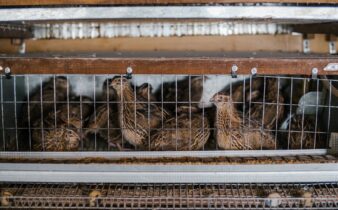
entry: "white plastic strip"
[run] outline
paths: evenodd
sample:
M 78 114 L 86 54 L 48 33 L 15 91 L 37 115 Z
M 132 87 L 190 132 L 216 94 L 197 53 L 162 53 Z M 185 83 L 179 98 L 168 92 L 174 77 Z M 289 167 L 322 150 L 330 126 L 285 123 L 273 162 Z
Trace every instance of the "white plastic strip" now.
M 206 165 L 192 166 L 172 166 L 158 165 L 148 166 L 132 165 L 126 166 L 106 164 L 0 164 L 0 182 L 50 182 L 101 183 L 266 183 L 273 182 L 271 183 L 322 182 L 338 182 L 338 164 L 297 164 L 253 165 L 215 166 Z

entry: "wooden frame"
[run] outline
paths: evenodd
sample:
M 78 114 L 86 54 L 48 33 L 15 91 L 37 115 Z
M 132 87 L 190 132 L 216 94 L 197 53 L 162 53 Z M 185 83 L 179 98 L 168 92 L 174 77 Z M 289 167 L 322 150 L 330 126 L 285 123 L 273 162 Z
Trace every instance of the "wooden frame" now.
M 54 5 L 121 5 L 132 4 L 136 5 L 149 4 L 194 4 L 198 3 L 202 4 L 204 3 L 208 4 L 211 2 L 208 0 L 0 0 L 0 6 L 25 6 L 29 5 L 32 6 L 38 6 L 45 5 L 43 6 Z M 311 4 L 334 4 L 338 3 L 338 0 L 213 0 L 212 3 L 290 3 Z
M 182 52 L 168 53 L 157 52 L 153 53 L 112 53 L 92 56 L 90 55 L 43 55 L 19 56 L 0 56 L 0 65 L 4 70 L 7 66 L 11 71 L 11 74 L 125 74 L 128 67 L 132 67 L 135 74 L 230 74 L 233 64 L 238 67 L 237 74 L 250 74 L 252 68 L 256 68 L 259 74 L 279 74 L 302 75 L 311 75 L 314 68 L 318 68 L 318 74 L 327 75 L 325 74 L 338 75 L 338 71 L 325 71 L 324 68 L 331 64 L 338 64 L 338 56 L 296 54 L 288 53 L 260 53 L 256 54 L 248 53 L 186 53 Z

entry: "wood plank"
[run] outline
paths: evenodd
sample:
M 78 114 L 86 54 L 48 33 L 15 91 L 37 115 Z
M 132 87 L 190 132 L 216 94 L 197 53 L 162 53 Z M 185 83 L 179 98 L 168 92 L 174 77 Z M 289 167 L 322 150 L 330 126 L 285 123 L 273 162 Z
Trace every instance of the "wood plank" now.
M 111 74 L 125 74 L 128 67 L 132 67 L 135 74 L 230 74 L 232 65 L 238 65 L 238 74 L 250 74 L 252 68 L 258 68 L 258 74 L 279 74 L 302 75 L 311 75 L 312 68 L 318 68 L 320 74 L 338 74 L 338 71 L 328 72 L 322 70 L 330 63 L 338 63 L 338 56 L 313 55 L 293 54 L 280 54 L 276 53 L 270 54 L 254 54 L 250 53 L 246 54 L 202 53 L 166 53 L 156 52 L 154 55 L 141 53 L 132 55 L 120 53 L 97 55 L 93 58 L 88 55 L 75 55 L 77 56 L 65 55 L 50 56 L 46 55 L 17 56 L 4 56 L 0 57 L 0 66 L 5 67 L 10 67 L 12 74 Z
M 338 0 L 212 0 L 214 1 L 206 0 L 0 0 L 0 6 L 28 6 L 26 5 L 35 6 L 60 5 L 124 5 L 131 4 L 135 5 L 150 4 L 194 4 L 198 3 L 202 4 L 204 3 L 208 4 L 213 3 L 287 3 L 310 4 L 337 4 Z
M 302 50 L 302 36 L 288 35 L 239 35 L 241 36 L 232 35 L 230 36 L 195 36 L 173 37 L 143 37 L 135 38 L 121 37 L 109 39 L 105 38 L 93 39 L 74 39 L 62 40 L 58 39 L 46 40 L 25 40 L 26 46 L 26 52 L 32 53 L 41 52 L 98 52 L 121 51 L 229 51 L 233 52 L 242 51 L 273 51 L 298 52 Z M 316 36 L 310 43 L 311 51 L 321 53 L 328 52 L 328 48 L 325 42 L 325 37 Z M 10 40 L 0 39 L 0 53 L 15 53 L 18 51 L 18 47 L 11 44 Z
M 104 38 L 92 39 L 74 39 L 62 40 L 58 39 L 46 40 L 25 40 L 26 46 L 26 52 L 30 53 L 45 52 L 43 53 L 56 52 L 101 52 L 124 51 L 216 51 L 227 52 L 250 51 L 271 51 L 294 52 L 302 52 L 302 35 L 239 35 L 232 35 L 230 36 L 196 36 L 174 37 L 149 37 L 131 38 L 123 37 L 108 39 Z M 325 39 L 325 35 L 316 35 L 310 41 L 310 48 L 312 53 L 328 53 L 328 44 Z M 0 53 L 18 53 L 18 46 L 12 45 L 10 39 L 0 39 Z M 338 40 L 336 44 L 338 47 Z

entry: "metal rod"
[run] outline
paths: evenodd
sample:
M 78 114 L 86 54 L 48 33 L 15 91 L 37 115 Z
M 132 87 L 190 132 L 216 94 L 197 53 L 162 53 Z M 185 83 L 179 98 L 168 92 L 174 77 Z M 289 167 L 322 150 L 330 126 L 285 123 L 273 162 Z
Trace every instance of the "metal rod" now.
M 29 83 L 29 75 L 25 75 L 25 80 L 27 99 L 27 109 L 28 125 L 28 133 L 29 137 L 28 135 L 29 141 L 29 150 L 32 150 L 32 146 L 31 131 L 31 126 L 30 109 L 30 100 Z
M 51 158 L 52 159 L 69 159 L 97 157 L 106 158 L 149 158 L 172 157 L 174 158 L 179 157 L 258 157 L 289 156 L 320 155 L 327 155 L 327 149 L 304 149 L 302 150 L 229 150 L 207 151 L 148 151 L 140 152 L 142 151 L 124 152 L 59 152 L 0 152 L 0 158 L 15 158 L 34 159 L 38 158 L 45 159 Z
M 15 122 L 14 120 L 15 124 L 15 135 L 16 145 L 16 149 L 19 150 L 19 146 L 18 131 L 18 123 L 17 116 L 18 118 L 17 113 L 17 104 L 16 100 L 17 96 L 16 79 L 17 76 L 14 76 L 13 81 L 13 89 L 14 105 L 14 116 Z
M 3 150 L 6 151 L 6 145 L 5 132 L 4 117 L 4 111 L 3 102 L 4 98 L 3 96 L 4 92 L 3 87 L 3 80 L 4 76 L 0 75 L 0 80 L 1 96 L 1 114 L 2 120 L 1 118 L 2 122 L 2 130 L 3 146 Z
M 89 183 L 267 183 L 271 183 L 322 182 L 338 182 L 338 164 L 282 164 L 246 165 L 246 167 L 239 165 L 224 166 L 208 165 L 189 166 L 185 165 L 148 165 L 144 166 L 136 165 L 108 165 L 104 164 L 12 164 L 0 164 L 0 180 L 3 182 L 20 182 L 24 180 L 27 182 L 50 182 L 55 183 L 60 182 L 65 183 L 69 182 L 82 183 L 84 182 Z

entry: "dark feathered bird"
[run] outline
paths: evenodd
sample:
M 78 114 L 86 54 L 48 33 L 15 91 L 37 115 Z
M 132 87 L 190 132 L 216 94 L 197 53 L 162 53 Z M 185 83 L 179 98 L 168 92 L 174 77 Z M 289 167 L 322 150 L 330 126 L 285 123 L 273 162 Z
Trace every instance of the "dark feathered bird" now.
M 28 104 L 24 104 L 22 107 L 23 124 L 28 124 L 28 116 L 29 116 L 31 124 L 38 119 L 41 119 L 41 110 L 43 107 L 43 113 L 45 115 L 52 110 L 55 111 L 54 108 L 55 102 L 62 102 L 67 101 L 67 97 L 72 97 L 73 93 L 72 88 L 69 83 L 66 77 L 58 76 L 60 77 L 53 77 L 43 83 L 42 86 L 39 86 L 32 91 L 29 96 L 29 110 L 28 109 Z M 42 91 L 42 96 L 40 95 Z M 28 96 L 26 100 L 28 101 Z M 69 95 L 67 96 L 67 92 Z M 41 106 L 42 103 L 42 107 Z M 29 111 L 29 115 L 28 112 Z
M 158 106 L 154 104 L 150 103 L 135 103 L 136 99 L 131 86 L 129 82 L 126 78 L 116 77 L 112 80 L 111 87 L 115 89 L 119 101 L 118 108 L 119 124 L 122 129 L 123 138 L 131 144 L 137 146 L 144 147 L 146 143 L 147 138 L 149 135 L 151 129 L 159 127 L 162 123 L 162 119 L 166 120 L 168 114 L 165 110 Z
M 315 120 L 315 116 L 303 115 L 305 116 L 295 114 L 291 116 L 291 117 L 287 127 L 285 131 L 281 133 L 281 144 L 284 148 L 293 149 L 307 149 L 324 148 L 326 143 L 326 135 L 324 134 L 316 133 L 321 131 L 320 126 L 321 125 L 317 125 L 317 130 L 316 132 Z
M 178 117 L 174 116 L 168 119 L 164 123 L 163 128 L 153 132 L 150 141 L 150 149 L 158 151 L 159 150 L 167 151 L 172 150 L 176 150 L 180 151 L 185 150 L 199 150 L 203 148 L 208 139 L 210 135 L 209 123 L 207 118 L 202 115 L 196 107 L 182 106 L 178 108 Z
M 93 102 L 91 98 L 84 96 L 83 95 L 80 99 L 79 95 L 78 97 L 73 97 L 71 98 L 69 103 L 59 106 L 56 114 L 57 118 L 59 118 L 63 125 L 64 124 L 69 125 L 78 129 L 82 129 L 85 125 L 89 117 L 93 110 Z
M 117 107 L 113 105 L 108 106 L 105 104 L 101 104 L 103 105 L 97 106 L 95 111 L 90 118 L 88 122 L 85 134 L 87 140 L 93 143 L 94 141 L 93 135 L 97 135 L 98 138 L 102 138 L 104 141 L 103 145 L 106 145 L 119 150 L 122 150 L 122 138 L 120 129 L 118 123 L 118 118 Z
M 246 115 L 256 121 L 261 121 L 265 128 L 270 129 L 278 129 L 280 121 L 283 120 L 285 108 L 284 103 L 284 98 L 281 91 L 279 89 L 278 80 L 273 78 L 267 78 L 265 86 L 265 98 L 264 95 L 264 84 L 259 90 L 255 90 L 251 92 L 250 91 L 245 94 L 247 94 L 246 101 L 252 103 L 248 105 L 249 107 Z
M 55 127 L 55 120 L 54 113 L 50 112 L 44 119 L 43 121 L 37 120 L 33 125 L 34 129 L 32 131 L 33 150 L 38 151 L 75 151 L 79 149 L 81 141 L 81 137 L 75 127 L 70 127 L 64 123 L 62 124 L 59 120 L 61 119 L 56 119 L 57 127 Z
M 247 104 L 247 99 L 250 92 L 250 91 L 253 93 L 261 88 L 264 83 L 264 78 L 260 77 L 254 77 L 256 78 L 247 79 L 228 84 L 223 90 L 219 91 L 227 95 L 231 96 L 233 102 L 236 109 L 242 112 L 244 111 L 245 113 L 244 107 L 247 107 L 248 103 Z M 253 97 L 253 96 L 254 95 L 250 96 Z
M 103 83 L 101 91 L 101 95 L 100 93 L 97 101 L 105 102 L 110 101 L 115 101 L 117 100 L 117 96 L 115 91 L 110 87 L 111 81 L 112 83 L 112 78 L 107 78 Z
M 28 129 L 21 129 L 19 132 L 19 149 L 24 150 L 30 150 L 28 139 L 29 132 L 28 128 L 33 128 L 35 123 L 42 120 L 41 118 L 43 118 L 51 112 L 55 112 L 57 108 L 56 103 L 67 101 L 67 97 L 73 96 L 72 89 L 66 77 L 59 76 L 57 77 L 52 77 L 48 80 L 44 82 L 39 86 L 32 90 L 30 94 L 26 98 L 27 103 L 22 104 L 21 110 L 18 121 L 18 127 Z M 31 135 L 33 132 L 31 130 Z
M 122 140 L 120 128 L 118 123 L 117 104 L 117 96 L 116 92 L 110 85 L 112 81 L 112 78 L 107 78 L 104 82 L 102 86 L 102 92 L 98 99 L 100 103 L 96 104 L 95 110 L 92 112 L 85 129 L 85 137 L 86 147 L 91 150 L 96 148 L 98 150 L 106 150 L 110 148 L 115 149 L 122 150 Z
M 232 100 L 237 110 L 244 112 L 247 117 L 256 121 L 262 122 L 266 129 L 274 129 L 278 128 L 278 123 L 283 119 L 284 115 L 284 98 L 282 93 L 279 89 L 278 80 L 274 78 L 255 77 L 255 78 L 247 79 L 227 86 L 223 92 L 229 96 L 231 91 Z M 264 110 L 264 116 L 262 115 Z
M 152 92 L 153 89 L 151 84 L 147 83 L 143 83 L 143 84 L 137 87 L 137 94 L 139 97 L 137 98 L 143 101 L 148 101 L 152 102 L 156 101 L 156 97 L 155 96 Z
M 163 101 L 166 102 L 172 102 L 170 103 L 165 103 L 164 106 L 169 110 L 175 110 L 176 106 L 176 101 L 178 102 L 177 106 L 184 105 L 184 106 L 188 106 L 190 101 L 192 106 L 197 106 L 200 101 L 202 97 L 203 91 L 203 77 L 201 76 L 192 76 L 190 77 L 186 77 L 185 79 L 177 81 L 171 82 L 167 82 L 163 83 Z M 162 92 L 161 87 L 156 93 L 156 98 L 161 99 L 162 99 Z M 182 102 L 186 102 L 187 103 L 182 103 Z
M 217 143 L 219 148 L 228 150 L 233 149 L 262 149 L 260 148 L 269 149 L 275 149 L 275 143 L 274 139 L 270 133 L 260 130 L 261 126 L 259 122 L 253 120 L 245 119 L 246 124 L 243 123 L 243 119 L 240 117 L 242 116 L 235 107 L 230 96 L 222 93 L 217 93 L 211 100 L 216 106 L 216 118 L 215 122 L 216 134 Z

